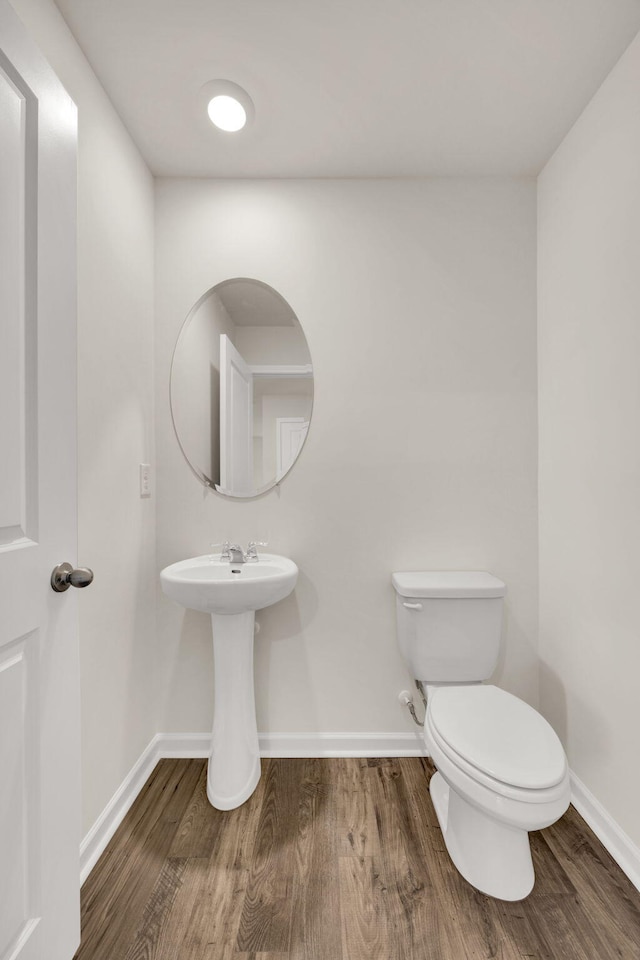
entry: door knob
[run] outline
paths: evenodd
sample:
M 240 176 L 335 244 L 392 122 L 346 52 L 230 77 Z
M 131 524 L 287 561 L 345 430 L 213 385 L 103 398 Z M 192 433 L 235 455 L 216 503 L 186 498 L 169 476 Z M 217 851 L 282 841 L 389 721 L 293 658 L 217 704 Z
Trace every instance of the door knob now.
M 71 586 L 78 588 L 82 588 L 91 584 L 94 576 L 93 571 L 88 568 L 73 568 L 71 564 L 66 562 L 57 565 L 54 569 L 51 576 L 51 585 L 53 590 L 57 592 L 64 592 Z

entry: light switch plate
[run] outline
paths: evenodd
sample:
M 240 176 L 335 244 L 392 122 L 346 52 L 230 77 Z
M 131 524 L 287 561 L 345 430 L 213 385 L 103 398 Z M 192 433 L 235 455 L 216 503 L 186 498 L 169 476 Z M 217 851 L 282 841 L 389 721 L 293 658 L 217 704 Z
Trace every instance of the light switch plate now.
M 151 464 L 140 464 L 139 467 L 140 498 L 151 498 Z

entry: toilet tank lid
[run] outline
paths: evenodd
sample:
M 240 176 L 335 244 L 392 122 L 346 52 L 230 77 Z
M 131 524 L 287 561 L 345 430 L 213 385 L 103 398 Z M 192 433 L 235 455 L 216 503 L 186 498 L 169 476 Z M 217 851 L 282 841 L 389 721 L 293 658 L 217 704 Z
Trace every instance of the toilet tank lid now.
M 506 593 L 506 585 L 500 580 L 487 572 L 479 571 L 426 571 L 421 572 L 397 572 L 392 574 L 392 583 L 399 596 L 414 598 L 497 598 L 504 597 Z

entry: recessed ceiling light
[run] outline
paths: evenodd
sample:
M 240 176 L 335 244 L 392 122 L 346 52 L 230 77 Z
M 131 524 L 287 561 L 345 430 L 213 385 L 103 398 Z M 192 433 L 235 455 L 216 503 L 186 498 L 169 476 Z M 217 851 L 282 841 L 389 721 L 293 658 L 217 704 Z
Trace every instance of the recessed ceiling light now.
M 210 100 L 208 104 L 208 112 L 211 122 L 220 129 L 229 132 L 236 132 L 245 126 L 247 117 L 246 110 L 238 100 L 233 97 L 226 95 L 217 95 Z
M 241 130 L 252 121 L 254 114 L 254 107 L 251 99 L 244 89 L 231 81 L 219 79 L 206 83 L 201 89 L 199 97 L 200 101 L 206 108 L 210 121 L 219 129 L 225 132 L 236 132 Z

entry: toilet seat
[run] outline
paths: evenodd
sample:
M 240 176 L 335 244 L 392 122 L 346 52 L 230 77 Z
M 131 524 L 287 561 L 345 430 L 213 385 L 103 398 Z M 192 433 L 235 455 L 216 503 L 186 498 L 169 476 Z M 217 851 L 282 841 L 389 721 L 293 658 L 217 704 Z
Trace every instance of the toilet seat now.
M 567 775 L 566 757 L 558 737 L 543 717 L 523 701 L 495 686 L 477 684 L 438 688 L 430 695 L 425 729 L 448 759 L 476 781 L 503 796 L 530 802 L 545 802 L 564 789 Z

